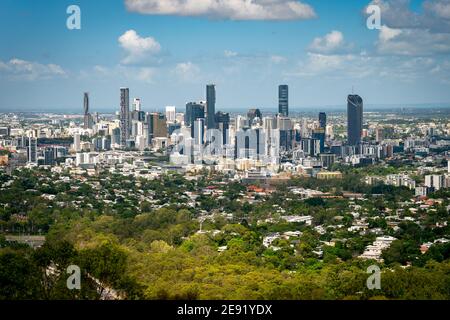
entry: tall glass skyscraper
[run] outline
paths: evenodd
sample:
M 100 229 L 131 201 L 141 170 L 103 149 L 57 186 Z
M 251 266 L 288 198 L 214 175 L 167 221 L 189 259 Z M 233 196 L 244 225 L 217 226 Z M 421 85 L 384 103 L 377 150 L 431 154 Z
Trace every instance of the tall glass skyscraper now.
M 126 143 L 130 136 L 130 125 L 129 102 L 129 88 L 121 88 L 120 91 L 120 124 L 121 136 L 120 143 L 122 146 L 126 146 Z
M 325 112 L 320 112 L 319 115 L 319 124 L 320 128 L 325 129 L 326 129 L 327 121 L 327 116 Z
M 84 129 L 88 129 L 89 127 L 89 95 L 86 91 L 84 94 L 83 108 L 84 110 Z
M 347 120 L 348 128 L 347 126 L 348 138 L 348 144 L 353 146 L 360 144 L 361 140 L 362 133 L 363 117 L 363 99 L 358 95 L 348 95 L 347 116 Z
M 279 88 L 279 114 L 280 114 L 285 117 L 288 117 L 289 115 L 289 92 L 288 85 L 280 85 Z
M 204 138 L 205 134 L 205 119 L 199 118 L 194 121 L 194 127 L 193 125 L 194 132 L 193 136 L 194 140 L 194 143 L 197 145 L 203 145 L 205 142 Z
M 186 104 L 185 123 L 186 126 L 190 126 L 191 128 L 191 135 L 193 138 L 194 132 L 194 124 L 197 119 L 204 119 L 205 117 L 205 105 L 201 103 L 191 102 Z
M 28 137 L 26 141 L 27 153 L 27 159 L 28 163 L 37 163 L 37 138 L 32 137 Z
M 216 122 L 218 129 L 222 132 L 222 136 L 223 140 L 222 142 L 224 145 L 229 143 L 228 132 L 229 132 L 230 118 L 230 114 L 219 111 L 216 115 Z
M 216 94 L 215 85 L 213 84 L 209 84 L 211 85 L 207 85 L 206 91 L 207 109 L 207 129 L 214 129 L 216 128 L 215 119 L 215 114 Z

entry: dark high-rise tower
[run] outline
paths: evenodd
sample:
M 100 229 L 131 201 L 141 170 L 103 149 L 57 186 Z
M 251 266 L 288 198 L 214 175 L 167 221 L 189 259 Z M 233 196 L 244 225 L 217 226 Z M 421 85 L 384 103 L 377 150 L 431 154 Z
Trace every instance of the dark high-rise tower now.
M 322 112 L 320 112 L 319 115 L 319 125 L 321 129 L 326 129 L 327 121 L 327 117 L 326 113 Z
M 214 129 L 216 128 L 215 121 L 215 114 L 216 94 L 215 85 L 213 84 L 209 84 L 211 85 L 207 85 L 206 91 L 207 109 L 207 129 Z
M 159 113 L 147 113 L 146 115 L 146 119 L 148 131 L 148 136 L 147 136 L 149 145 L 151 142 L 152 144 L 153 139 L 156 138 L 167 137 L 167 123 L 165 114 Z
M 29 137 L 26 140 L 25 144 L 27 149 L 27 159 L 28 163 L 37 163 L 37 138 Z
M 230 114 L 219 111 L 216 115 L 216 123 L 218 127 L 222 134 L 222 142 L 224 145 L 229 143 L 228 133 L 229 131 L 230 118 Z
M 284 115 L 282 116 L 288 117 L 289 115 L 289 92 L 288 85 L 280 85 L 279 88 L 279 114 Z
M 89 120 L 90 120 L 89 107 L 89 95 L 86 91 L 84 94 L 83 110 L 84 108 L 84 129 L 89 129 L 90 125 Z
M 250 127 L 252 124 L 254 119 L 259 118 L 260 121 L 262 121 L 262 114 L 260 110 L 261 109 L 250 109 L 247 114 L 247 116 L 249 123 Z
M 120 91 L 120 124 L 121 136 L 120 143 L 122 146 L 126 146 L 126 141 L 129 139 L 130 135 L 130 126 L 129 103 L 129 89 L 127 88 L 121 88 Z
M 362 132 L 363 116 L 363 100 L 360 96 L 356 95 L 348 95 L 347 116 L 347 122 L 348 126 L 347 130 L 348 134 L 348 145 L 358 145 L 361 141 Z
M 326 132 L 327 118 L 326 113 L 320 111 L 319 116 L 319 127 L 318 129 L 314 129 L 312 134 L 312 138 L 320 141 L 320 153 L 323 153 L 325 148 Z
M 191 128 L 191 133 L 193 136 L 194 124 L 197 119 L 204 119 L 205 117 L 205 107 L 203 103 L 202 103 L 191 102 L 186 104 L 185 123 L 186 126 L 190 126 Z

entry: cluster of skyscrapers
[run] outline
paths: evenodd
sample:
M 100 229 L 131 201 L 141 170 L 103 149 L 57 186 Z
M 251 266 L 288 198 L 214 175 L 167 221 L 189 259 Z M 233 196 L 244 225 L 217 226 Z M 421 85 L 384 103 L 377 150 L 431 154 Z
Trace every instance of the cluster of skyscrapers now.
M 193 154 L 198 152 L 186 151 L 186 144 L 182 147 L 176 146 L 180 141 L 201 150 L 207 146 L 219 146 L 220 151 L 215 155 L 235 158 L 250 158 L 258 160 L 268 157 L 278 163 L 283 154 L 293 152 L 293 157 L 320 157 L 327 161 L 327 153 L 336 153 L 331 147 L 326 145 L 327 129 L 327 114 L 321 111 L 318 116 L 318 125 L 309 128 L 306 121 L 297 122 L 290 118 L 289 107 L 289 86 L 284 84 L 278 87 L 278 114 L 264 117 L 261 110 L 256 108 L 250 109 L 245 116 L 239 114 L 233 117 L 228 113 L 216 110 L 216 86 L 209 83 L 206 87 L 206 101 L 190 102 L 186 104 L 184 114 L 177 113 L 174 106 L 166 107 L 166 113 L 142 111 L 141 100 L 137 98 L 133 99 L 132 110 L 130 110 L 130 93 L 128 88 L 120 88 L 120 109 L 117 115 L 117 126 L 110 128 L 96 128 L 97 136 L 92 139 L 92 145 L 96 151 L 107 150 L 111 148 L 143 150 L 147 148 L 171 149 L 176 151 L 179 156 L 188 158 L 188 162 L 194 162 Z M 351 94 L 347 100 L 347 115 L 348 133 L 347 146 L 356 149 L 360 147 L 363 127 L 363 99 L 357 95 Z M 89 94 L 84 93 L 84 129 L 91 129 L 96 122 L 89 112 Z M 81 150 L 79 135 L 74 143 L 77 153 Z
M 300 117 L 291 115 L 289 107 L 289 86 L 283 84 L 278 87 L 278 112 L 263 113 L 259 108 L 251 108 L 246 113 L 230 114 L 216 109 L 216 85 L 207 84 L 204 91 L 205 100 L 186 103 L 184 112 L 178 112 L 175 106 L 167 106 L 164 112 L 144 112 L 141 99 L 137 98 L 130 99 L 130 88 L 120 88 L 119 109 L 113 117 L 106 115 L 100 118 L 98 113 L 90 114 L 90 97 L 88 93 L 83 94 L 83 115 L 81 123 L 71 122 L 64 128 L 55 123 L 54 129 L 49 132 L 34 128 L 22 133 L 14 133 L 18 140 L 10 143 L 21 151 L 21 159 L 26 158 L 26 163 L 40 165 L 54 165 L 67 158 L 73 159 L 76 166 L 92 165 L 98 162 L 100 158 L 117 156 L 131 153 L 121 151 L 160 151 L 169 155 L 172 164 L 214 164 L 227 170 L 233 166 L 245 171 L 249 168 L 259 170 L 263 168 L 276 173 L 279 167 L 289 162 L 306 167 L 322 167 L 329 168 L 339 158 L 348 163 L 361 164 L 372 163 L 373 159 L 387 157 L 393 153 L 393 146 L 381 144 L 382 133 L 377 131 L 375 144 L 362 142 L 363 130 L 363 99 L 357 95 L 349 95 L 347 101 L 347 123 L 348 138 L 345 142 L 340 139 L 334 139 L 333 124 L 328 124 L 327 114 L 323 112 L 318 113 L 318 118 Z M 38 141 L 42 136 L 51 137 L 55 135 L 62 135 L 62 141 Z M 11 131 L 9 127 L 0 128 L 0 135 L 9 136 Z M 66 138 L 65 134 L 73 138 L 73 144 Z
M 129 88 L 120 88 L 120 97 L 119 128 L 113 129 L 112 144 L 119 145 L 123 148 L 132 148 L 145 149 L 157 137 L 163 138 L 167 137 L 167 122 L 166 115 L 159 113 L 155 113 L 145 112 L 141 110 L 141 101 L 138 97 L 133 100 L 133 110 L 130 112 L 130 101 Z

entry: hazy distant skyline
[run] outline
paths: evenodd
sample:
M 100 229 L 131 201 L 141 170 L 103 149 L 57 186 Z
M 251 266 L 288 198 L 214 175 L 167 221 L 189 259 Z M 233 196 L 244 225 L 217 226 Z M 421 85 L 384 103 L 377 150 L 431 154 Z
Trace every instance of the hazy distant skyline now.
M 0 5 L 0 110 L 43 111 L 83 110 L 83 92 L 90 92 L 91 111 L 119 110 L 119 87 L 130 87 L 130 98 L 141 97 L 144 111 L 161 110 L 167 105 L 174 105 L 182 111 L 187 101 L 205 100 L 206 83 L 215 83 L 217 87 L 217 111 L 253 107 L 276 110 L 278 103 L 278 84 L 289 84 L 291 109 L 345 105 L 347 96 L 352 90 L 362 96 L 367 105 L 391 104 L 406 107 L 413 104 L 450 102 L 450 15 L 450 0 L 374 0 L 325 1 L 309 0 L 235 1 L 231 2 L 205 1 L 122 0 L 66 1 L 1 0 Z M 382 7 L 382 30 L 367 30 L 364 9 L 371 2 Z M 81 7 L 82 30 L 67 30 L 66 25 L 66 8 L 73 4 Z

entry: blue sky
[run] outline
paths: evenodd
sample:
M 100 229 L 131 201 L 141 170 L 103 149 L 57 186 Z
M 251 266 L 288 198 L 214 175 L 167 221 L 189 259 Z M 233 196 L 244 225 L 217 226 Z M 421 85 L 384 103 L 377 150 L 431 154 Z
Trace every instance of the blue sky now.
M 174 105 L 183 110 L 186 102 L 204 99 L 206 83 L 217 83 L 217 104 L 220 109 L 277 108 L 277 84 L 287 83 L 290 87 L 290 104 L 294 108 L 318 107 L 345 104 L 347 94 L 353 89 L 362 96 L 367 104 L 450 103 L 450 0 L 373 0 L 326 0 L 235 0 L 226 5 L 217 0 L 42 0 L 1 0 L 0 5 L 0 81 L 0 110 L 82 110 L 83 91 L 91 92 L 91 110 L 116 110 L 119 103 L 119 86 L 129 87 L 131 97 L 141 97 L 145 111 L 161 110 L 165 105 Z M 364 8 L 371 3 L 379 5 L 382 10 L 382 30 L 368 30 Z M 74 4 L 81 8 L 81 30 L 67 30 L 67 7 Z

